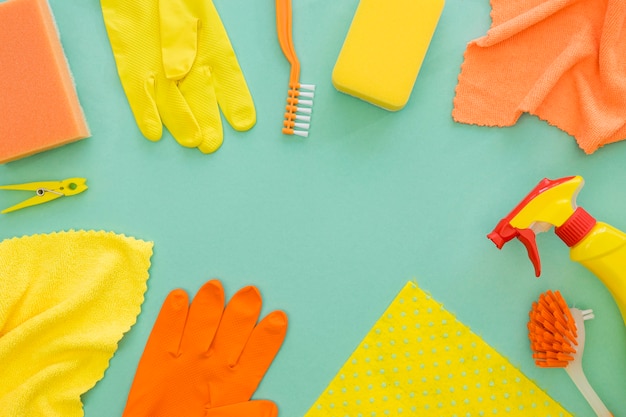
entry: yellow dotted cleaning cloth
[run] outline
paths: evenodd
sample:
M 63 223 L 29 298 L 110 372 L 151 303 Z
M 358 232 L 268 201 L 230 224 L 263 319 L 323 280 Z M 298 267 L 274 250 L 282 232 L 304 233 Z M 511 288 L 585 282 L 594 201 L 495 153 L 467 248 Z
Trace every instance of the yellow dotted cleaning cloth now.
M 320 397 L 307 413 L 305 417 L 378 417 L 414 415 L 426 417 L 433 416 L 444 417 L 504 416 L 565 417 L 571 415 L 504 358 L 415 284 L 409 281 L 370 331 Z
M 81 417 L 83 413 L 80 396 L 95 385 L 103 376 L 122 336 L 134 324 L 144 298 L 153 244 L 121 235 L 99 231 L 69 231 L 8 239 L 0 243 L 0 416 L 13 417 Z

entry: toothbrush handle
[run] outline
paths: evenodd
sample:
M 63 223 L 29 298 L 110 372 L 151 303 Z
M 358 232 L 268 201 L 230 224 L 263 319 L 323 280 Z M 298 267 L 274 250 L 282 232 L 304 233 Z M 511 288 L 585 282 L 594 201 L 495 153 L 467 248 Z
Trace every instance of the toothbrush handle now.
M 612 413 L 608 410 L 600 398 L 589 383 L 583 371 L 582 366 L 579 362 L 571 362 L 565 369 L 572 380 L 589 404 L 598 417 L 613 417 Z

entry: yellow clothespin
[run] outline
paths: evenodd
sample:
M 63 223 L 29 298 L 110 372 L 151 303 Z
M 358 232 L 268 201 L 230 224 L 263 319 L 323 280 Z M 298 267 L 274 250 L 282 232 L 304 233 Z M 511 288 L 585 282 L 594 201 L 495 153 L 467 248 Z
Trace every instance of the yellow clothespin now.
M 46 181 L 0 186 L 0 189 L 13 190 L 34 191 L 36 195 L 20 203 L 1 211 L 2 214 L 18 210 L 24 208 L 48 202 L 64 196 L 70 196 L 75 195 L 84 191 L 88 188 L 86 184 L 86 179 L 82 178 L 71 178 L 60 181 Z

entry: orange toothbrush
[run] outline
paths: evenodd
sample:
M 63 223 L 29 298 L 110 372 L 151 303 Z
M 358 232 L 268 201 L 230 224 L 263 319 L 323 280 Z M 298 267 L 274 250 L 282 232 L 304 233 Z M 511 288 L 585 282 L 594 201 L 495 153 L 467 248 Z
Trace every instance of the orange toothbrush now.
M 310 117 L 314 94 L 315 86 L 310 84 L 302 84 L 299 82 L 300 72 L 300 63 L 297 57 L 293 43 L 292 36 L 292 13 L 291 0 L 276 0 L 277 26 L 278 39 L 282 50 L 284 54 L 291 66 L 286 111 L 284 115 L 283 127 L 282 132 L 289 135 L 296 135 L 304 137 L 308 137 L 308 132 L 310 125 Z
M 582 360 L 585 341 L 584 320 L 594 319 L 593 310 L 580 310 L 576 308 L 569 308 L 559 291 L 548 291 L 540 295 L 539 300 L 533 303 L 532 308 L 529 314 L 530 319 L 528 323 L 529 337 L 536 365 L 540 367 L 553 368 L 564 368 L 598 417 L 608 417 L 612 415 L 590 385 L 582 369 Z

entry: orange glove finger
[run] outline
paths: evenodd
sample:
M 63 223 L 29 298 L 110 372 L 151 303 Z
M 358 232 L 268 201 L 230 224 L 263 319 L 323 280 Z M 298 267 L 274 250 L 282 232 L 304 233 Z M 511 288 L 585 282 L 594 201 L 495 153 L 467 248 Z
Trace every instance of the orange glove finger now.
M 236 364 L 249 337 L 257 323 L 260 313 L 262 305 L 262 301 L 261 296 L 257 288 L 253 286 L 248 286 L 241 289 L 234 294 L 226 307 L 212 347 L 213 352 L 225 358 L 227 365 L 232 366 Z
M 228 377 L 221 380 L 220 386 L 213 386 L 211 393 L 211 404 L 218 406 L 239 402 L 252 396 L 277 353 L 284 339 L 287 327 L 287 318 L 285 313 L 277 311 L 271 313 L 257 324 L 262 305 L 261 295 L 256 287 L 248 286 L 240 290 L 231 298 L 225 310 L 209 356 L 216 369 L 221 369 Z
M 152 400 L 157 386 L 168 372 L 168 365 L 178 352 L 182 333 L 186 322 L 189 301 L 187 293 L 180 288 L 169 293 L 164 302 L 149 337 L 140 360 L 129 394 L 123 417 L 140 417 L 152 412 L 155 408 Z
M 281 311 L 273 311 L 266 316 L 254 329 L 240 356 L 237 366 L 241 371 L 240 372 L 252 375 L 264 375 L 280 348 L 286 335 L 288 324 L 287 315 Z M 256 386 L 253 386 L 251 394 L 256 390 Z M 259 383 L 261 378 L 258 378 Z
M 203 353 L 208 351 L 216 333 L 224 310 L 224 291 L 220 282 L 214 279 L 207 282 L 199 289 L 192 302 L 182 338 L 180 351 L 183 352 Z
M 166 353 L 178 353 L 181 339 L 187 318 L 189 302 L 187 293 L 181 289 L 176 289 L 169 293 L 164 302 L 148 339 L 142 360 L 147 356 L 146 361 L 154 360 Z
M 218 407 L 214 407 L 207 410 L 206 417 L 276 417 L 278 414 L 278 408 L 272 401 L 266 400 L 252 400 L 250 401 L 244 402 Z

